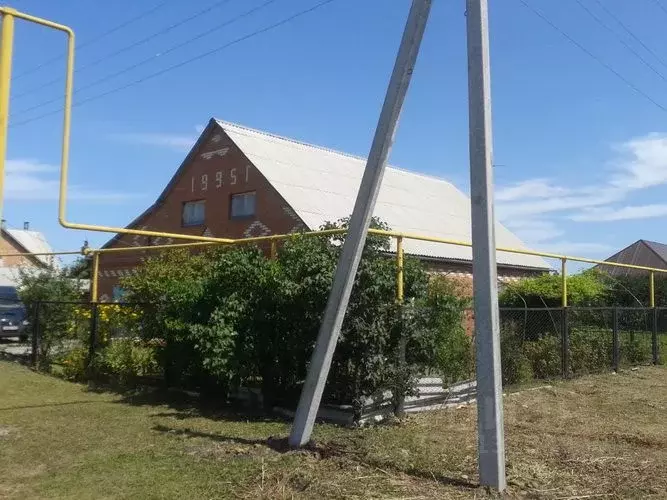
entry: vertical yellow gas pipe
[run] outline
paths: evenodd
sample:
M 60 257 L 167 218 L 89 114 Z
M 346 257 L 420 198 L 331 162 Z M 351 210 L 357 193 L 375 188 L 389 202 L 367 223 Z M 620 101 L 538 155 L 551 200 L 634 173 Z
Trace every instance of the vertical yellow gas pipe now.
M 5 9 L 2 13 L 2 17 L 0 39 L 0 220 L 2 217 L 2 213 L 4 202 L 4 190 L 5 168 L 7 149 L 7 144 L 11 75 L 12 55 L 14 32 L 14 17 L 11 9 Z

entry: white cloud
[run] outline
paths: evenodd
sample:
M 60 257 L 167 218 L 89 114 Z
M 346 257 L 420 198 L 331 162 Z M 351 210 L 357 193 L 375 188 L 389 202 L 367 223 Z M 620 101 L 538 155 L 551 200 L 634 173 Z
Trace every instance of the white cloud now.
M 611 205 L 629 198 L 636 191 L 667 184 L 667 134 L 652 133 L 646 136 L 632 139 L 616 147 L 619 156 L 611 162 L 613 173 L 601 172 L 601 176 L 588 184 L 574 188 L 565 183 L 557 183 L 552 180 L 543 178 L 528 179 L 498 189 L 496 195 L 498 217 L 505 221 L 511 218 L 563 212 L 569 212 L 569 219 L 575 221 L 607 221 L 654 217 L 665 215 L 660 205 L 650 205 L 642 208 L 630 206 L 614 210 Z
M 635 138 L 615 147 L 616 156 L 609 164 L 611 168 L 600 172 L 598 178 L 583 184 L 575 177 L 570 182 L 538 177 L 499 187 L 496 193 L 496 211 L 498 218 L 530 246 L 557 253 L 582 254 L 605 254 L 615 250 L 608 245 L 597 242 L 558 241 L 566 233 L 554 223 L 554 217 L 575 222 L 636 220 L 646 218 L 667 217 L 667 204 L 631 204 L 632 199 L 643 190 L 667 184 L 667 134 L 652 133 L 642 137 Z
M 626 190 L 633 190 L 642 189 L 667 183 L 667 134 L 652 133 L 647 136 L 633 139 L 621 145 L 617 148 L 624 157 L 617 162 L 617 173 L 612 177 L 611 184 L 616 187 Z
M 555 186 L 549 179 L 530 179 L 528 180 L 519 182 L 511 186 L 498 188 L 495 193 L 495 200 L 500 202 L 521 200 L 539 198 L 545 198 L 553 196 L 561 196 L 569 194 L 572 190 L 559 186 Z
M 540 243 L 552 240 L 566 234 L 563 230 L 559 229 L 555 223 L 549 220 L 545 220 L 532 218 L 524 219 L 510 219 L 504 224 L 510 229 L 524 242 L 533 247 Z
M 19 201 L 46 201 L 57 200 L 59 196 L 59 181 L 57 177 L 58 167 L 27 159 L 7 160 L 7 170 L 5 180 L 5 199 Z M 82 185 L 70 185 L 68 191 L 68 199 L 74 201 L 82 201 L 100 203 L 115 203 L 130 199 L 137 196 L 129 193 L 94 190 Z
M 581 222 L 587 222 L 594 221 L 596 222 L 609 221 L 632 220 L 667 216 L 667 204 L 652 204 L 648 205 L 627 206 L 617 209 L 607 208 L 593 209 L 587 210 L 579 214 L 575 214 L 570 217 L 571 220 Z
M 538 245 L 537 249 L 549 252 L 566 255 L 588 255 L 592 254 L 601 255 L 606 255 L 617 249 L 610 245 L 596 242 L 584 242 L 562 241 L 554 241 L 544 245 Z
M 115 134 L 113 138 L 134 144 L 153 146 L 165 148 L 182 153 L 188 153 L 198 138 L 193 134 L 174 134 L 152 133 L 133 133 L 131 134 Z
M 619 189 L 611 188 L 603 188 L 595 190 L 591 188 L 587 188 L 564 196 L 554 195 L 547 197 L 525 201 L 498 203 L 497 208 L 498 217 L 502 220 L 512 217 L 569 211 L 576 209 L 606 205 L 615 201 L 621 200 L 625 197 L 625 193 Z
M 169 149 L 181 153 L 188 153 L 205 128 L 205 125 L 199 124 L 193 127 L 194 131 L 193 133 L 174 134 L 170 133 L 122 133 L 110 135 L 112 139 L 134 144 L 150 146 Z
M 10 160 L 8 159 L 5 164 L 5 171 L 7 174 L 14 173 L 22 174 L 29 173 L 33 173 L 54 172 L 58 170 L 58 167 L 48 164 L 43 163 L 37 160 L 31 159 L 24 159 Z

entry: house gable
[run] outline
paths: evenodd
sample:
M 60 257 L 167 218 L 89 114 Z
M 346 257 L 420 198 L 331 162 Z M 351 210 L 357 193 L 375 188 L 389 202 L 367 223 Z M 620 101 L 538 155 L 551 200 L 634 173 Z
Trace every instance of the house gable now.
M 32 250 L 25 247 L 18 239 L 14 238 L 10 232 L 3 229 L 1 233 L 0 242 L 0 253 L 6 254 L 11 253 L 31 253 Z M 1 266 L 8 267 L 32 266 L 39 267 L 43 267 L 47 265 L 47 263 L 38 257 L 29 255 L 25 257 L 21 256 L 9 256 L 1 258 Z
M 281 234 L 308 229 L 294 211 L 226 133 L 212 120 L 154 204 L 132 222 L 129 227 L 153 231 L 237 239 L 275 234 Z M 100 259 L 100 278 L 116 280 L 127 275 L 150 252 L 138 251 L 102 255 Z M 106 244 L 105 248 L 122 248 L 179 243 L 184 241 L 174 238 L 119 234 Z M 231 217 L 231 197 L 242 193 L 255 193 L 255 213 L 247 217 Z M 182 220 L 184 203 L 199 201 L 204 203 L 205 218 L 202 224 L 184 225 Z

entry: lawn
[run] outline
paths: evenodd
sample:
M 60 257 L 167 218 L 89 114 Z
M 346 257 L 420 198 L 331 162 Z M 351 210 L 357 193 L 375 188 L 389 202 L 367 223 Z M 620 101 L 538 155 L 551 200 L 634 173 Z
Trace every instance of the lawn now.
M 186 399 L 158 394 L 121 395 L 96 391 L 33 372 L 17 364 L 0 361 L 0 498 L 465 498 L 486 498 L 489 494 L 477 486 L 475 420 L 475 406 L 410 416 L 405 422 L 364 429 L 346 429 L 325 425 L 316 427 L 316 445 L 306 451 L 286 451 L 283 444 L 290 425 L 283 421 L 258 418 L 246 419 L 227 411 L 198 408 Z M 505 399 L 509 496 L 532 498 L 667 498 L 667 368 L 643 367 L 637 370 L 594 376 L 511 392 Z

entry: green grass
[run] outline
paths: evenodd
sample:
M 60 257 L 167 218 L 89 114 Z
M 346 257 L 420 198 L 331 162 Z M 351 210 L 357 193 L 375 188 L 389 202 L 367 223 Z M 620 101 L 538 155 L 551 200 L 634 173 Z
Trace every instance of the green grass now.
M 316 446 L 306 451 L 285 451 L 281 439 L 290 431 L 286 422 L 258 419 L 247 420 L 229 412 L 197 409 L 184 399 L 161 402 L 157 395 L 138 394 L 131 396 L 92 392 L 85 387 L 36 373 L 13 363 L 0 362 L 0 498 L 484 498 L 490 494 L 477 486 L 475 420 L 475 406 L 418 415 L 399 423 L 364 429 L 344 429 L 329 425 L 316 428 Z M 507 394 L 505 404 L 509 491 L 510 497 L 547 498 L 604 495 L 608 498 L 665 498 L 667 487 L 667 368 L 645 367 L 635 371 L 593 376 Z

